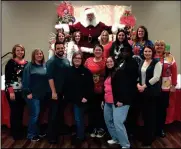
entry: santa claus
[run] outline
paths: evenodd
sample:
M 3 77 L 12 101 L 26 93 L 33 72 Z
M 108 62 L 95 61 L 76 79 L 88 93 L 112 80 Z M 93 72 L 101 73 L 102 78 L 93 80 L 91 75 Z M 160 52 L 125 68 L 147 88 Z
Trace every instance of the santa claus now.
M 125 25 L 120 24 L 116 24 L 112 26 L 108 26 L 98 20 L 97 19 L 95 10 L 92 8 L 86 8 L 84 12 L 84 20 L 80 22 L 78 22 L 72 25 L 64 24 L 59 24 L 55 25 L 55 28 L 58 29 L 63 28 L 65 32 L 71 34 L 76 31 L 80 31 L 81 33 L 81 42 L 80 40 L 81 51 L 84 52 L 84 57 L 90 57 L 92 52 L 93 52 L 93 47 L 97 44 L 99 43 L 98 38 L 103 30 L 107 30 L 110 34 L 116 34 L 119 28 L 120 29 L 124 29 Z

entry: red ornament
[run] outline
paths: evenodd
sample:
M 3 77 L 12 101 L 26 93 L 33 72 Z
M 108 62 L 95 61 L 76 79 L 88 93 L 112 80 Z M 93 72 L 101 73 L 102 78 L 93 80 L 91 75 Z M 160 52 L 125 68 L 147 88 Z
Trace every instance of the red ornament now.
M 59 17 L 63 17 L 65 14 L 69 14 L 73 16 L 74 16 L 74 9 L 72 5 L 70 3 L 66 2 L 62 2 L 57 8 L 57 14 Z
M 136 23 L 136 19 L 130 11 L 125 10 L 125 11 L 121 17 L 120 20 L 120 24 L 125 24 L 123 25 L 134 27 Z

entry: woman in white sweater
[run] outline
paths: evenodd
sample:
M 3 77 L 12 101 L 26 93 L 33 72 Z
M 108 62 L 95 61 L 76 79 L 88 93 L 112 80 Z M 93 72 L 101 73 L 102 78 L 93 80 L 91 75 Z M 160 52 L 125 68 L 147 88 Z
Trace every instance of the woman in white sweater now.
M 67 49 L 67 58 L 71 64 L 72 66 L 72 57 L 73 53 L 78 51 L 80 50 L 81 52 L 92 53 L 93 53 L 93 48 L 91 48 L 81 47 L 80 43 L 81 37 L 81 33 L 78 31 L 77 31 L 73 33 L 72 41 L 69 42 L 66 51 Z

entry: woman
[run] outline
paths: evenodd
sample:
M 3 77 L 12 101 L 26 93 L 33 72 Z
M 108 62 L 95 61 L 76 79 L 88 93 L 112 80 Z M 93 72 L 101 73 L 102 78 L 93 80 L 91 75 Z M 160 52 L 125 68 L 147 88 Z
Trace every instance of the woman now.
M 90 136 L 92 137 L 96 137 L 101 138 L 105 135 L 105 125 L 103 116 L 103 112 L 100 105 L 101 105 L 101 103 L 104 99 L 103 87 L 104 85 L 105 66 L 105 61 L 103 57 L 103 46 L 99 45 L 97 45 L 94 47 L 93 54 L 94 52 L 94 57 L 91 57 L 87 59 L 85 63 L 85 67 L 89 69 L 93 75 L 94 85 L 94 93 L 93 98 L 90 103 L 89 119 L 89 124 L 91 128 L 91 132 Z
M 115 43 L 114 41 L 110 50 L 110 56 L 114 57 L 114 60 L 115 58 L 117 64 L 119 64 L 121 60 L 121 50 L 124 46 L 126 43 L 126 45 L 129 44 L 127 38 L 126 32 L 123 30 L 119 30 L 116 35 L 116 39 Z
M 143 51 L 144 57 L 145 61 L 144 59 L 140 64 L 139 69 L 139 82 L 137 85 L 138 91 L 140 92 L 141 106 L 142 113 L 144 124 L 144 135 L 143 146 L 147 147 L 151 147 L 152 142 L 154 138 L 155 129 L 156 119 L 156 101 L 157 101 L 160 94 L 161 88 L 160 78 L 161 76 L 162 68 L 161 64 L 158 60 L 154 59 L 154 50 L 152 47 L 148 46 L 146 46 Z
M 100 46 L 101 44 L 104 48 L 104 52 L 103 55 L 104 59 L 107 59 L 109 57 L 110 51 L 112 45 L 112 41 L 109 41 L 109 34 L 107 30 L 106 30 L 102 31 L 102 32 L 100 36 Z
M 58 41 L 56 42 L 61 42 L 65 43 L 65 35 L 63 31 L 61 31 L 57 33 L 55 42 Z M 52 44 L 51 45 L 49 52 L 49 58 L 48 56 L 49 60 L 54 54 L 55 44 L 54 43 Z M 66 56 L 66 53 L 65 54 Z
M 136 35 L 133 45 L 132 45 L 134 53 L 137 53 L 137 50 L 141 58 L 144 58 L 143 51 L 143 50 L 145 46 L 149 46 L 154 47 L 154 45 L 148 38 L 148 33 L 147 28 L 143 26 L 139 26 L 136 32 Z
M 107 59 L 107 63 L 106 63 L 108 71 L 109 72 L 105 81 L 105 98 L 104 115 L 107 127 L 110 134 L 112 138 L 112 140 L 108 140 L 108 143 L 111 144 L 119 143 L 122 147 L 123 148 L 130 148 L 130 141 L 129 143 L 127 132 L 124 123 L 126 120 L 130 105 L 136 93 L 136 86 L 138 74 L 136 73 L 138 68 L 138 64 L 137 63 L 132 57 L 133 53 L 132 52 L 132 48 L 129 44 L 122 49 L 122 54 L 123 62 L 116 69 L 116 71 L 114 70 L 115 68 L 111 68 L 111 63 L 114 63 L 109 59 Z
M 32 53 L 32 59 L 30 63 L 28 63 L 24 70 L 23 75 L 22 86 L 23 84 L 23 93 L 25 97 L 25 100 L 27 104 L 30 111 L 30 117 L 28 125 L 28 131 L 27 138 L 31 140 L 32 141 L 39 141 L 40 139 L 40 137 L 44 137 L 46 134 L 41 131 L 39 131 L 39 128 L 37 124 L 41 109 L 43 104 L 45 104 L 45 100 L 46 92 L 48 88 L 48 79 L 46 75 L 46 70 L 44 56 L 43 52 L 39 49 L 35 49 Z
M 75 52 L 72 57 L 72 66 L 69 70 L 69 71 L 65 84 L 65 98 L 73 103 L 74 107 L 74 114 L 76 125 L 77 130 L 76 133 L 76 138 L 73 138 L 73 143 L 80 143 L 85 139 L 84 124 L 84 115 L 85 111 L 87 108 L 87 104 L 91 98 L 93 92 L 94 86 L 93 78 L 91 73 L 88 69 L 83 66 L 83 54 L 79 51 L 77 52 Z
M 80 43 L 81 37 L 81 33 L 78 31 L 77 31 L 73 33 L 73 41 L 71 41 L 68 43 L 67 52 L 67 58 L 70 62 L 70 64 L 72 60 L 72 56 L 74 52 L 80 51 L 86 53 L 93 53 L 93 48 L 91 48 L 81 47 Z M 84 64 L 85 60 L 83 57 L 83 62 Z
M 170 92 L 175 92 L 175 87 L 177 84 L 177 67 L 176 62 L 174 58 L 171 54 L 166 53 L 165 49 L 166 47 L 166 45 L 164 41 L 158 40 L 155 43 L 155 47 L 156 53 L 155 58 L 158 58 L 160 62 L 161 62 L 163 66 L 162 77 L 162 88 L 161 95 L 157 103 L 157 129 L 156 131 L 158 136 L 163 137 L 165 137 L 165 133 L 163 130 L 166 119 L 167 109 L 169 105 L 169 100 Z
M 24 109 L 25 102 L 22 96 L 22 86 L 21 81 L 22 77 L 22 73 L 27 62 L 24 58 L 25 56 L 25 49 L 21 44 L 17 44 L 13 47 L 12 52 L 13 58 L 8 61 L 5 67 L 5 88 L 6 94 L 10 107 L 11 112 L 10 113 L 11 134 L 14 140 L 17 140 L 22 138 L 23 137 L 22 130 L 23 127 L 22 124 Z

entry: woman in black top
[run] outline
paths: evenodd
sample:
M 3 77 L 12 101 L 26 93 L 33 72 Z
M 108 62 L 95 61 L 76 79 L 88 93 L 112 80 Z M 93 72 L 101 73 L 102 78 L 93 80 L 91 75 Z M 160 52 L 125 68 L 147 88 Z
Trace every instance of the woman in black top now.
M 84 113 L 86 109 L 88 101 L 91 100 L 94 89 L 94 86 L 93 77 L 91 73 L 88 69 L 83 66 L 83 56 L 81 52 L 75 52 L 72 57 L 72 65 L 74 65 L 70 68 L 66 79 L 64 91 L 65 91 L 65 98 L 70 101 L 74 104 L 74 112 L 77 130 L 76 133 L 76 143 L 79 143 L 83 141 L 85 136 L 84 129 Z
M 21 81 L 22 77 L 22 73 L 27 62 L 28 61 L 24 60 L 25 53 L 25 49 L 22 45 L 18 44 L 16 44 L 13 48 L 12 50 L 13 58 L 8 61 L 5 67 L 5 88 L 6 94 L 10 107 L 11 112 L 10 113 L 11 134 L 12 135 L 14 140 L 17 140 L 22 138 L 23 136 L 22 131 L 23 133 L 22 128 L 23 128 L 22 123 L 23 118 L 24 108 L 25 103 L 23 98 L 22 97 L 22 85 Z
M 128 41 L 126 32 L 123 30 L 119 30 L 116 35 L 116 39 L 112 44 L 112 46 L 110 50 L 110 56 L 112 56 L 116 61 L 116 63 L 120 63 L 121 59 L 121 51 L 124 47 L 124 46 L 129 44 Z
M 155 50 L 151 47 L 149 46 L 145 46 L 145 47 L 143 50 L 144 60 L 140 63 L 139 70 L 139 81 L 137 85 L 138 90 L 140 94 L 141 103 L 141 107 L 144 123 L 144 135 L 143 146 L 147 146 L 151 147 L 152 142 L 154 138 L 155 129 L 156 119 L 156 102 L 160 94 L 161 90 L 161 82 L 160 80 L 162 69 L 161 63 L 158 60 L 154 59 L 154 54 Z
M 115 123 L 116 131 L 118 131 L 117 136 L 117 138 L 121 146 L 125 148 L 130 148 L 130 145 L 124 123 L 127 117 L 128 112 L 131 104 L 136 94 L 136 86 L 138 75 L 138 65 L 135 59 L 131 57 L 133 56 L 132 48 L 128 43 L 121 51 L 121 59 L 122 59 L 121 63 L 117 66 L 115 74 L 112 77 L 112 83 L 111 81 L 112 87 L 113 99 L 116 110 L 115 111 L 121 112 L 121 118 L 118 118 L 117 116 Z

